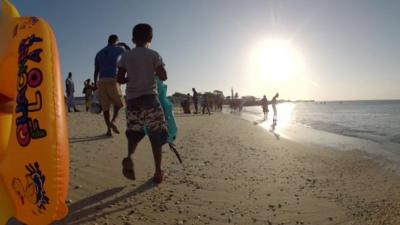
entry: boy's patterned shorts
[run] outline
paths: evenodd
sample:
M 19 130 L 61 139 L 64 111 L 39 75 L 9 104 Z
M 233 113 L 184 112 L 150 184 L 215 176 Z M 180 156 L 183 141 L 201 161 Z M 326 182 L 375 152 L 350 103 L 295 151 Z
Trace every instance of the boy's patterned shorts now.
M 165 120 L 165 116 L 158 98 L 156 95 L 146 95 L 133 99 L 127 100 L 127 128 L 126 132 L 127 138 L 139 142 L 147 133 L 149 137 L 152 144 L 161 145 L 165 144 L 167 139 L 168 132 L 167 128 L 167 124 Z

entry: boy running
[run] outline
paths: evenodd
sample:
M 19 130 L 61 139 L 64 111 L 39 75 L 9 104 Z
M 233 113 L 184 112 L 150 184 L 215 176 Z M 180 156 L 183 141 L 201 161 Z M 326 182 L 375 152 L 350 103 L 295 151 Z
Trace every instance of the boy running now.
M 154 183 L 161 183 L 163 179 L 163 171 L 161 170 L 162 152 L 162 146 L 167 142 L 167 126 L 161 106 L 157 95 L 155 79 L 157 75 L 161 81 L 167 80 L 167 75 L 162 58 L 157 52 L 149 48 L 153 35 L 152 27 L 147 24 L 138 24 L 133 28 L 132 35 L 132 40 L 136 47 L 131 50 L 124 53 L 121 58 L 118 64 L 118 74 L 117 78 L 118 82 L 122 84 L 126 83 L 127 127 L 126 134 L 128 141 L 128 156 L 122 160 L 123 174 L 127 179 L 135 180 L 134 166 L 132 156 L 138 144 L 145 135 L 145 128 L 151 143 L 155 165 L 155 173 L 153 179 Z

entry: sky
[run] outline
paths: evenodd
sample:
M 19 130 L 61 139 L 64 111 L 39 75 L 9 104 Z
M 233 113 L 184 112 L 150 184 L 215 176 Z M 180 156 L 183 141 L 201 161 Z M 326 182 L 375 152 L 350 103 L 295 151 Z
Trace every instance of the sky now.
M 281 99 L 349 100 L 384 99 L 400 99 L 400 30 L 398 24 L 400 20 L 400 1 L 347 0 L 323 1 L 302 0 L 284 1 L 250 0 L 246 1 L 228 0 L 163 0 L 157 1 L 109 0 L 71 0 L 67 1 L 41 0 L 30 1 L 22 0 L 12 0 L 22 15 L 42 17 L 50 23 L 56 36 L 60 55 L 61 69 L 65 79 L 67 72 L 72 72 L 76 84 L 77 96 L 81 94 L 83 80 L 93 77 L 95 54 L 106 45 L 109 34 L 117 34 L 121 40 L 132 46 L 131 33 L 133 26 L 142 22 L 151 24 L 154 30 L 154 36 L 151 48 L 159 52 L 165 63 L 169 78 L 167 82 L 170 94 L 177 92 L 190 93 L 193 86 L 200 92 L 222 90 L 227 97 L 232 87 L 240 96 L 253 95 L 259 97 L 265 94 L 269 98 L 279 91 Z

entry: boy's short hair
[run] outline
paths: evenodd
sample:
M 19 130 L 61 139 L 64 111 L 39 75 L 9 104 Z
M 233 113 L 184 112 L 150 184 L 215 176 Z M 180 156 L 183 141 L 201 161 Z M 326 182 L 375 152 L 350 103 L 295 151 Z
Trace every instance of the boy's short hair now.
M 153 31 L 152 27 L 148 24 L 140 23 L 142 24 L 138 24 L 133 28 L 132 32 L 132 36 L 133 40 L 135 43 L 140 42 L 145 42 L 143 43 L 151 42 L 153 35 Z

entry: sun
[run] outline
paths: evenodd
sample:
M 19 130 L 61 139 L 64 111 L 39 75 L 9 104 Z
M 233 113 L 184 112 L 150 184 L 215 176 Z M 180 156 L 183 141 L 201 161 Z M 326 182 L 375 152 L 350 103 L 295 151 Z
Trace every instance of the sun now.
M 263 78 L 263 80 L 284 82 L 290 79 L 299 69 L 300 65 L 300 61 L 297 53 L 295 49 L 291 44 L 290 41 L 280 40 L 274 39 L 276 40 L 270 40 L 264 41 L 255 47 L 252 54 L 251 61 L 252 72 L 255 73 Z
M 312 73 L 307 56 L 303 48 L 301 48 L 301 43 L 295 40 L 282 37 L 267 37 L 263 36 L 260 40 L 259 36 L 250 46 L 249 50 L 246 55 L 246 60 L 243 69 L 244 76 L 242 76 L 241 83 L 242 87 L 258 95 L 266 95 L 272 97 L 275 93 L 279 92 L 282 98 L 286 97 L 298 99 L 306 95 L 311 89 L 312 79 L 311 75 Z

